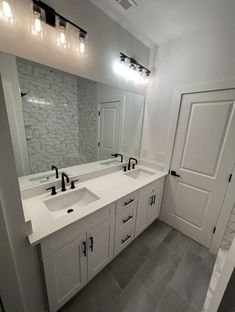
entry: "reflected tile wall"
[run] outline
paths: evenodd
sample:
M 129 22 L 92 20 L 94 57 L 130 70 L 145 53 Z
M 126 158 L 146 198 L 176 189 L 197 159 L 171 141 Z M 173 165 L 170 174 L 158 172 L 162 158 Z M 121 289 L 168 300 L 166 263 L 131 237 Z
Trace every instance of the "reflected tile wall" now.
M 60 168 L 85 163 L 91 161 L 95 161 L 97 157 L 97 98 L 96 82 L 95 82 L 58 71 L 38 64 L 18 59 L 17 62 L 20 86 L 23 93 L 28 92 L 22 99 L 23 111 L 30 163 L 31 169 L 31 173 L 35 173 L 50 170 L 51 165 L 54 164 Z M 89 115 L 89 119 L 84 117 Z

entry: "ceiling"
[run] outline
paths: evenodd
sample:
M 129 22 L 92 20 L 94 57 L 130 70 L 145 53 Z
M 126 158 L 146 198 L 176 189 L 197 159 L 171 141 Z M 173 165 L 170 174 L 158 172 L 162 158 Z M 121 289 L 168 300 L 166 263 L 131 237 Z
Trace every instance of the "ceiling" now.
M 234 19 L 235 13 L 235 0 L 134 0 L 138 6 L 133 5 L 130 9 L 125 10 L 119 5 L 118 0 L 89 0 L 136 37 L 148 46 L 156 45 L 160 45 L 177 38 L 198 30 L 210 27 L 221 22 Z

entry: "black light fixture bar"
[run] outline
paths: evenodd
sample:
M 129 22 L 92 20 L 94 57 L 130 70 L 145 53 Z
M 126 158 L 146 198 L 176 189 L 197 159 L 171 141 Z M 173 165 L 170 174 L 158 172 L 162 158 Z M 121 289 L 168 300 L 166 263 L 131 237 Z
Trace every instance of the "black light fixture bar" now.
M 55 28 L 56 24 L 56 16 L 57 16 L 62 20 L 65 22 L 70 24 L 76 28 L 82 33 L 86 36 L 88 32 L 63 16 L 57 12 L 56 12 L 54 8 L 51 7 L 42 1 L 38 0 L 32 0 L 33 4 L 34 4 L 39 7 L 45 11 L 45 18 L 46 24 L 47 24 Z
M 128 56 L 121 52 L 120 53 L 120 57 L 121 61 L 125 61 L 125 59 L 128 59 L 130 61 L 130 65 L 132 64 L 139 67 L 139 69 L 145 70 L 147 75 L 149 76 L 151 72 L 149 69 L 139 63 L 133 58 Z

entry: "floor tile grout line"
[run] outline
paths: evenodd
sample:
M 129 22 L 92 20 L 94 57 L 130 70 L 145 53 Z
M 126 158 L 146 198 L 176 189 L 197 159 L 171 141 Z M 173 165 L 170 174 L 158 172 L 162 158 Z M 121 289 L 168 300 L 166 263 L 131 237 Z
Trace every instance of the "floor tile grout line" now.
M 163 244 L 164 239 L 165 239 L 173 229 L 172 227 L 169 232 L 169 233 L 167 233 L 166 237 L 163 238 L 156 250 L 152 251 L 151 248 L 149 248 L 139 237 L 135 238 L 138 239 L 141 244 L 145 246 L 145 247 L 149 249 L 150 253 L 149 255 L 142 264 L 139 268 L 131 278 L 125 286 L 124 288 L 121 288 L 121 291 L 119 295 L 115 298 L 113 302 L 119 297 L 120 297 L 123 292 L 130 283 L 136 276 L 137 274 L 146 262 L 150 259 L 153 254 L 157 251 L 161 244 Z M 156 302 L 158 302 L 158 298 L 157 298 L 153 295 L 142 281 L 140 281 L 143 286 L 144 286 L 146 290 L 153 298 Z M 114 276 L 112 277 L 116 280 Z M 156 308 L 159 305 L 157 304 Z M 111 272 L 108 273 L 112 274 Z M 105 311 L 108 312 L 109 310 Z M 109 309 L 111 306 L 110 304 L 110 306 Z
M 177 271 L 189 249 L 192 243 L 192 239 L 189 243 L 189 244 L 186 249 L 183 256 L 181 258 L 176 252 L 170 248 L 164 243 L 162 241 L 162 243 L 168 250 L 172 252 L 180 258 L 180 261 L 171 279 L 168 283 L 166 288 L 159 300 L 158 304 L 155 310 L 155 312 L 157 312 L 157 310 L 165 295 L 170 287 L 174 290 L 175 290 L 171 285 L 171 283 Z M 184 300 L 186 299 L 181 296 L 179 297 L 183 298 Z M 177 293 L 178 295 L 178 292 Z
M 192 240 L 189 245 L 185 252 L 185 253 L 180 262 L 170 282 L 169 283 L 169 287 L 170 287 L 182 298 L 194 308 L 198 310 L 199 308 L 200 310 L 200 308 L 196 306 L 196 305 L 189 302 L 187 298 L 186 298 L 181 294 L 179 292 L 175 287 L 171 284 L 174 277 L 178 271 L 180 267 L 187 255 L 190 250 L 191 245 L 192 247 L 193 240 Z M 202 260 L 203 258 L 199 256 L 199 255 L 194 252 L 191 251 L 193 254 L 201 258 Z
M 181 259 L 184 257 L 185 253 L 186 252 L 187 252 L 189 246 L 188 245 L 185 250 L 183 254 L 183 255 L 178 254 L 176 251 L 163 242 L 162 243 L 168 250 L 172 252 L 176 255 Z M 192 240 L 190 240 L 189 243 L 189 245 L 191 244 Z

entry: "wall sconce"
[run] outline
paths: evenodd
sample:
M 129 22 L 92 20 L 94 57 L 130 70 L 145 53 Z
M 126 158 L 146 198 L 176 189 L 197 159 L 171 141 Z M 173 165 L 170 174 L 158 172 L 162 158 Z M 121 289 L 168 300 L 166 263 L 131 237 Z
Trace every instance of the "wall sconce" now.
M 114 65 L 114 70 L 118 75 L 123 77 L 124 78 L 128 81 L 132 81 L 136 84 L 146 84 L 149 82 L 149 78 L 151 73 L 150 70 L 145 67 L 137 62 L 134 58 L 131 58 L 126 55 L 122 53 L 120 53 L 120 62 L 116 62 Z
M 15 8 L 15 4 L 14 0 L 0 0 L 0 19 L 4 22 L 11 25 L 15 23 L 16 19 Z

